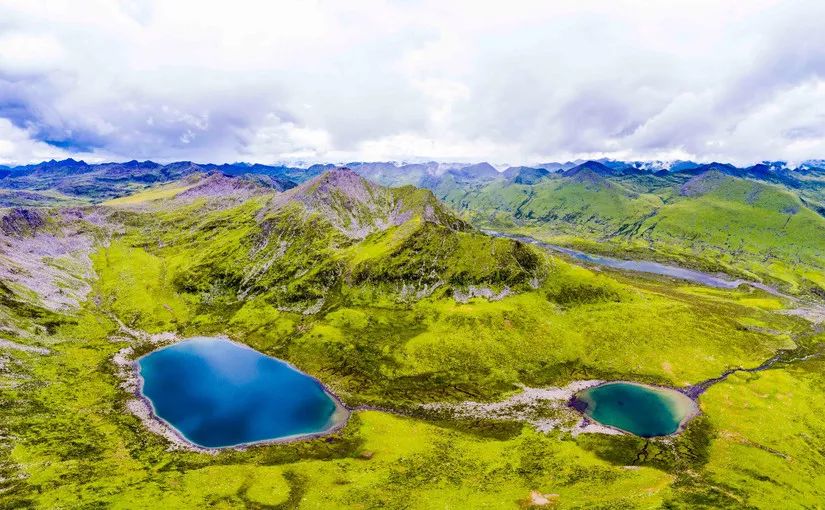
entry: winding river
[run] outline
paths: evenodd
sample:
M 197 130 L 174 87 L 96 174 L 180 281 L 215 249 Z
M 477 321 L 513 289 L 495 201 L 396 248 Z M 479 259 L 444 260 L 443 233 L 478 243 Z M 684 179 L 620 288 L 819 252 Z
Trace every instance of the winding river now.
M 733 279 L 696 270 L 651 261 L 635 260 L 628 260 L 596 255 L 544 242 L 528 236 L 511 234 L 488 230 L 481 231 L 491 236 L 511 239 L 526 243 L 567 255 L 580 261 L 596 265 L 608 267 L 620 270 L 661 275 L 698 283 L 715 288 L 732 289 L 745 285 L 762 290 L 775 296 L 796 301 L 797 299 L 780 291 L 774 287 L 758 282 L 741 279 Z

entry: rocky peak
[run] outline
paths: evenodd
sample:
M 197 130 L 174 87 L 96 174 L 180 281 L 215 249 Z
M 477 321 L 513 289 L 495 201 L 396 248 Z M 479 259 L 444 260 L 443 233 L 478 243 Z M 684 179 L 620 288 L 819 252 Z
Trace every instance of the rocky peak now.
M 587 161 L 568 170 L 564 171 L 563 176 L 568 177 L 573 177 L 580 173 L 590 172 L 600 176 L 607 176 L 620 175 L 622 171 L 613 169 L 599 162 L 590 160 L 592 161 Z
M 431 192 L 410 186 L 398 188 L 389 188 L 375 184 L 348 168 L 342 167 L 329 170 L 311 180 L 275 197 L 272 204 L 276 209 L 292 203 L 299 203 L 308 211 L 322 216 L 349 237 L 359 239 L 363 238 L 373 232 L 400 225 L 415 217 L 419 217 L 425 221 L 442 223 L 452 225 L 451 221 L 441 222 L 441 218 L 454 218 L 443 209 L 441 205 Z
M 333 190 L 348 195 L 359 196 L 363 196 L 363 193 L 377 187 L 369 181 L 347 167 L 339 167 L 325 172 L 314 179 L 308 182 L 306 188 L 312 192 L 317 193 L 326 193 Z

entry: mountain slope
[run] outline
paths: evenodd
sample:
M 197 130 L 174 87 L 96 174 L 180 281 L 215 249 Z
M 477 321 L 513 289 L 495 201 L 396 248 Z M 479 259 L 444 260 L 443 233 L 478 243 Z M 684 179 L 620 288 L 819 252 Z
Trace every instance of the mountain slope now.
M 559 242 L 577 244 L 587 250 L 622 252 L 648 258 L 677 259 L 680 263 L 747 275 L 751 278 L 770 278 L 793 292 L 825 292 L 825 218 L 821 213 L 824 209 L 801 190 L 781 184 L 774 168 L 765 166 L 745 171 L 732 166 L 714 163 L 655 173 L 632 174 L 594 162 L 586 162 L 562 173 L 545 178 L 532 185 L 519 185 L 498 181 L 484 185 L 462 186 L 458 183 L 440 198 L 467 216 L 473 224 L 496 230 L 520 231 Z M 761 178 L 743 178 L 743 173 Z
M 444 209 L 431 192 L 410 186 L 395 188 L 388 188 L 374 184 L 347 168 L 340 168 L 326 172 L 320 176 L 276 197 L 271 206 L 276 209 L 298 203 L 303 205 L 309 212 L 320 215 L 348 236 L 360 239 L 372 232 L 400 225 L 416 217 L 424 221 L 439 223 L 451 228 L 463 229 L 467 226 Z
M 595 161 L 588 161 L 562 172 L 564 177 L 573 177 L 581 173 L 586 173 L 603 177 L 622 175 L 624 173 L 621 167 L 614 168 Z
M 505 170 L 502 174 L 504 178 L 516 184 L 535 184 L 552 173 L 548 170 L 543 168 L 539 168 L 520 166 L 522 167 L 511 167 Z
M 324 303 L 368 286 L 391 299 L 428 296 L 438 289 L 439 294 L 448 294 L 475 284 L 492 288 L 528 288 L 533 281 L 547 272 L 540 261 L 513 255 L 520 252 L 516 242 L 490 238 L 477 233 L 445 208 L 429 191 L 412 187 L 388 188 L 371 183 L 348 169 L 333 169 L 289 191 L 244 194 L 230 202 L 224 197 L 202 197 L 195 201 L 182 199 L 205 185 L 198 184 L 157 199 L 151 208 L 129 207 L 131 222 L 142 226 L 131 243 L 143 244 L 141 232 L 150 231 L 163 248 L 154 251 L 165 254 L 170 280 L 179 291 L 234 307 L 255 295 L 283 309 L 317 311 Z
M 825 218 L 808 208 L 798 196 L 777 186 L 738 178 L 711 171 L 696 176 L 681 187 L 679 197 L 658 210 L 657 214 L 642 223 L 636 235 L 659 246 L 677 246 L 708 258 L 718 256 L 725 262 L 759 274 L 770 274 L 791 284 L 795 283 L 793 266 L 812 268 L 805 277 L 819 287 L 825 284 Z
M 49 192 L 54 198 L 62 197 L 64 202 L 72 199 L 88 203 L 95 203 L 128 195 L 155 185 L 177 181 L 192 175 L 215 173 L 227 176 L 262 176 L 281 187 L 288 188 L 296 185 L 289 177 L 296 177 L 302 180 L 316 174 L 311 169 L 303 170 L 261 165 L 201 165 L 187 161 L 162 165 L 151 161 L 116 163 L 88 164 L 82 161 L 68 160 L 50 161 L 38 164 L 14 167 L 0 173 L 0 189 L 6 188 L 8 194 L 15 190 L 20 196 L 28 192 Z
M 625 188 L 622 184 L 607 179 L 590 168 L 581 166 L 566 175 L 543 179 L 533 185 L 525 185 L 503 182 L 495 182 L 483 187 L 453 192 L 441 198 L 458 210 L 467 212 L 473 223 L 489 228 L 508 228 L 514 226 L 543 225 L 558 233 L 585 233 L 598 236 L 614 232 L 652 213 L 663 203 L 659 197 L 649 194 L 640 194 Z

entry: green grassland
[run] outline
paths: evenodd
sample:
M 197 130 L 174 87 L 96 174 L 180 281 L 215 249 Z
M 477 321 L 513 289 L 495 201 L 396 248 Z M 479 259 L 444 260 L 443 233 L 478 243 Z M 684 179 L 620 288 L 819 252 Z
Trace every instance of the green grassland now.
M 686 181 L 650 176 L 603 177 L 592 173 L 543 180 L 533 185 L 512 184 L 502 180 L 476 187 L 450 187 L 440 190 L 439 196 L 466 215 L 471 222 L 481 227 L 528 234 L 547 241 L 574 246 L 585 250 L 666 261 L 713 271 L 721 271 L 776 284 L 796 294 L 822 294 L 825 283 L 825 219 L 792 190 L 776 185 L 726 175 L 711 171 Z
M 150 202 L 174 197 L 190 188 L 192 184 L 177 182 L 166 185 L 161 185 L 121 197 L 102 202 L 103 205 L 115 207 L 143 204 Z
M 0 305 L 6 327 L 1 336 L 21 345 L 49 348 L 49 355 L 0 346 L 0 508 L 529 508 L 532 491 L 549 495 L 549 508 L 818 508 L 825 491 L 822 469 L 825 429 L 822 362 L 814 359 L 755 374 L 737 375 L 711 388 L 699 401 L 704 413 L 676 438 L 647 441 L 636 437 L 537 431 L 523 423 L 435 416 L 420 407 L 421 403 L 503 399 L 524 386 L 562 385 L 581 379 L 625 379 L 677 386 L 694 384 L 736 366 L 755 367 L 781 349 L 816 346 L 820 339 L 806 321 L 775 312 L 791 304 L 752 289 L 716 290 L 663 279 L 588 270 L 512 240 L 487 237 L 472 230 L 418 189 L 393 189 L 391 200 L 412 213 L 406 221 L 373 230 L 363 239 L 347 236 L 328 214 L 347 214 L 343 208 L 310 208 L 272 193 L 217 207 L 206 198 L 179 205 L 166 189 L 143 197 L 166 207 L 99 209 L 109 225 L 91 256 L 95 274 L 90 294 L 78 310 L 48 311 L 4 288 Z M 125 334 L 117 322 L 144 333 L 174 332 L 180 336 L 223 334 L 292 363 L 323 381 L 350 406 L 368 404 L 386 411 L 356 410 L 346 426 L 329 437 L 208 454 L 171 449 L 167 440 L 151 432 L 124 407 L 129 398 L 111 358 L 127 345 L 140 354 L 157 346 Z M 383 222 L 384 208 L 359 208 L 359 223 Z M 474 288 L 488 290 L 502 299 L 454 298 Z

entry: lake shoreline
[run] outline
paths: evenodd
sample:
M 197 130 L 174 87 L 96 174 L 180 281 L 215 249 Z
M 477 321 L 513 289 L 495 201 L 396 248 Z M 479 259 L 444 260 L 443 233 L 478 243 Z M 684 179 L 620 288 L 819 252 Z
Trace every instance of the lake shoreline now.
M 654 438 L 671 437 L 681 434 L 692 420 L 702 414 L 697 398 L 693 398 L 677 388 L 662 385 L 634 382 L 636 381 L 615 380 L 617 381 L 605 381 L 581 390 L 575 393 L 568 402 L 568 406 L 582 415 L 585 419 L 595 422 L 601 426 L 615 431 L 621 434 L 631 435 L 648 439 Z M 587 413 L 587 408 L 596 405 L 585 397 L 579 396 L 598 388 L 617 384 L 622 384 L 635 386 L 662 393 L 676 406 L 677 410 L 684 414 L 675 430 L 668 434 L 648 436 L 640 435 L 600 421 Z M 690 405 L 681 405 L 680 401 L 672 398 L 671 392 L 685 398 Z
M 203 338 L 198 336 L 183 338 L 177 337 L 164 341 L 155 349 L 134 359 L 134 349 L 130 346 L 122 349 L 113 357 L 113 362 L 119 369 L 122 382 L 121 387 L 134 397 L 126 402 L 126 409 L 138 418 L 148 430 L 167 439 L 175 449 L 181 449 L 194 452 L 214 455 L 223 451 L 244 451 L 251 447 L 290 443 L 315 439 L 333 434 L 341 430 L 346 426 L 353 411 L 330 388 L 317 378 L 300 370 L 291 363 L 262 353 L 243 343 L 233 340 L 225 335 L 213 335 L 209 338 L 218 338 L 284 363 L 290 368 L 313 380 L 333 402 L 336 408 L 330 417 L 331 426 L 322 431 L 304 434 L 297 434 L 283 437 L 216 447 L 202 446 L 190 440 L 174 426 L 157 414 L 151 400 L 143 394 L 144 380 L 140 372 L 139 362 L 142 358 L 163 348 L 194 338 Z

